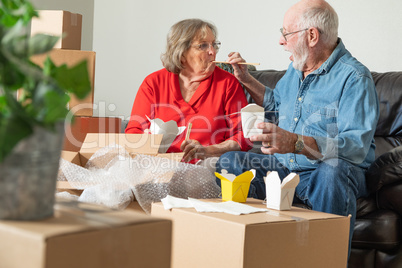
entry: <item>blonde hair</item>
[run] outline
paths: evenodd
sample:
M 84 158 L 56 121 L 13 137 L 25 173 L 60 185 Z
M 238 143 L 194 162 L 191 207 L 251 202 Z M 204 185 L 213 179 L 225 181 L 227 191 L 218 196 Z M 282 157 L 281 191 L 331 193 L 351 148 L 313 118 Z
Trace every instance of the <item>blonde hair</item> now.
M 166 50 L 161 56 L 161 60 L 165 68 L 170 72 L 178 74 L 184 68 L 181 62 L 182 55 L 190 48 L 192 42 L 197 35 L 201 39 L 207 36 L 208 27 L 212 31 L 216 39 L 217 36 L 217 30 L 215 26 L 211 23 L 204 21 L 200 19 L 186 19 L 176 23 L 171 27 L 169 32 L 167 36 L 167 41 Z

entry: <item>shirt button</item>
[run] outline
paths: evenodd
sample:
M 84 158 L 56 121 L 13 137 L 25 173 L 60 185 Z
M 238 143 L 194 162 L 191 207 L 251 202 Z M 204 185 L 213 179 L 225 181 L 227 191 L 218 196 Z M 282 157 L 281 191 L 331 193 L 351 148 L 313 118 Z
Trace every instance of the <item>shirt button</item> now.
M 298 118 L 294 118 L 294 121 L 297 122 L 298 120 Z
M 298 99 L 301 103 L 302 99 L 300 96 Z
M 290 159 L 290 162 L 293 163 L 295 161 L 292 159 Z

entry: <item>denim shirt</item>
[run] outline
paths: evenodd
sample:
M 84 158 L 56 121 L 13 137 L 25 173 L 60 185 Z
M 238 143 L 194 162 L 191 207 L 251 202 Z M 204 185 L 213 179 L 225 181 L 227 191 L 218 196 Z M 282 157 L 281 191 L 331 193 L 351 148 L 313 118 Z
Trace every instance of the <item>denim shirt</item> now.
M 330 56 L 318 69 L 311 73 L 303 80 L 302 72 L 293 68 L 292 63 L 283 77 L 277 84 L 274 90 L 266 87 L 264 99 L 264 107 L 266 111 L 276 111 L 278 115 L 278 126 L 285 130 L 305 136 L 314 137 L 322 156 L 317 160 L 312 160 L 301 154 L 275 154 L 279 161 L 291 171 L 302 171 L 314 169 L 320 161 L 332 158 L 339 158 L 366 169 L 374 161 L 375 155 L 374 135 L 379 115 L 379 103 L 374 83 L 370 71 L 347 51 L 340 38 L 337 47 Z

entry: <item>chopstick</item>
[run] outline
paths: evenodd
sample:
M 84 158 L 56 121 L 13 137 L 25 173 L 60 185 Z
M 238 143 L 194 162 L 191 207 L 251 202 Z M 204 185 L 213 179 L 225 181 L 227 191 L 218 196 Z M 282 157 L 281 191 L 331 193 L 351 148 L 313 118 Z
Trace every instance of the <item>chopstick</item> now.
M 185 140 L 188 140 L 189 139 L 192 126 L 192 123 L 189 123 L 187 129 Z
M 260 63 L 251 63 L 243 62 L 239 62 L 236 64 L 251 65 L 260 65 Z M 215 63 L 223 63 L 230 64 L 229 62 L 221 61 L 212 61 Z

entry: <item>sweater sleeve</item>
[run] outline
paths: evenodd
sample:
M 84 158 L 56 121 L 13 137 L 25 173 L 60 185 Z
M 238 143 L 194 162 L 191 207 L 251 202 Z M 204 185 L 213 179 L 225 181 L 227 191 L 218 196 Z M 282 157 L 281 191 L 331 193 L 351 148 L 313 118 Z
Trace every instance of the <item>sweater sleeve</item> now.
M 140 87 L 136 95 L 132 109 L 131 115 L 127 126 L 124 133 L 144 133 L 144 129 L 149 129 L 150 123 L 147 117 L 152 118 L 152 114 L 151 107 L 155 103 L 154 90 L 150 83 L 148 76 L 143 82 Z

